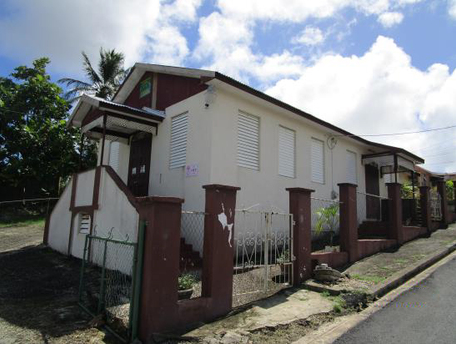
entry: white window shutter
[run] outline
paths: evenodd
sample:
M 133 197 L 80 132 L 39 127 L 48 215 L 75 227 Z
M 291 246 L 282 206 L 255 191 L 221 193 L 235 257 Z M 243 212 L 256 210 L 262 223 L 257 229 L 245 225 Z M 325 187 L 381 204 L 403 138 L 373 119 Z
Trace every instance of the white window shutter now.
M 79 215 L 79 233 L 84 234 L 90 234 L 91 220 L 91 218 L 89 214 L 81 213 Z
M 258 117 L 242 113 L 239 113 L 238 118 L 238 133 L 237 156 L 237 164 L 242 167 L 259 170 L 259 119 Z
M 348 150 L 346 155 L 347 169 L 347 181 L 348 183 L 357 184 L 357 158 L 356 153 L 349 151 Z
M 295 176 L 295 131 L 279 126 L 279 175 L 294 178 Z
M 188 115 L 189 114 L 186 113 L 176 116 L 171 119 L 171 134 L 170 151 L 170 155 L 169 168 L 171 169 L 185 166 L 186 162 L 187 135 L 188 133 Z
M 323 183 L 325 182 L 324 173 L 324 142 L 316 139 L 311 139 L 311 178 L 312 182 Z
M 109 157 L 109 164 L 118 174 L 119 166 L 119 157 L 120 143 L 118 142 L 111 142 L 110 146 Z

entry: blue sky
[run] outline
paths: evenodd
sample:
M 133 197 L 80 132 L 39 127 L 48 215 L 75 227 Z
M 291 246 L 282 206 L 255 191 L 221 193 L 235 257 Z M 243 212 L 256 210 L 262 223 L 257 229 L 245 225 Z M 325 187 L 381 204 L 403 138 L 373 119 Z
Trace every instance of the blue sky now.
M 83 78 L 80 52 L 85 51 L 96 62 L 100 47 L 111 48 L 124 52 L 128 66 L 138 61 L 201 68 L 216 69 L 356 134 L 373 134 L 414 131 L 456 125 L 456 0 L 291 0 L 285 1 L 263 0 L 130 0 L 31 1 L 27 0 L 5 0 L 0 3 L 0 76 L 7 76 L 16 65 L 31 63 L 36 57 L 47 56 L 52 60 L 49 70 L 54 81 L 64 76 Z M 456 130 L 451 129 L 423 134 L 387 137 L 374 137 L 376 141 L 404 147 L 427 159 L 427 168 L 437 171 L 456 171 Z

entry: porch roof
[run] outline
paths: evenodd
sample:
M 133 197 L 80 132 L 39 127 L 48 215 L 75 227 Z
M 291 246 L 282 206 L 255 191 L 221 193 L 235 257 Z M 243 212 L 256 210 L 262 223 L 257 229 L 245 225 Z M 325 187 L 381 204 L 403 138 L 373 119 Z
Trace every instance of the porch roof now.
M 365 164 L 373 163 L 377 164 L 380 168 L 382 174 L 388 174 L 406 172 L 415 172 L 415 165 L 418 164 L 423 163 L 423 159 L 417 157 L 412 154 L 406 154 L 393 150 L 379 153 L 370 154 L 366 154 L 362 156 L 362 162 Z
M 126 105 L 120 104 L 93 96 L 83 95 L 79 100 L 70 117 L 67 125 L 70 126 L 80 127 L 86 136 L 95 139 L 102 138 L 104 131 L 107 139 L 114 139 L 123 141 L 127 141 L 130 136 L 140 131 L 156 134 L 158 126 L 164 119 L 166 114 L 162 111 L 146 108 L 141 109 Z

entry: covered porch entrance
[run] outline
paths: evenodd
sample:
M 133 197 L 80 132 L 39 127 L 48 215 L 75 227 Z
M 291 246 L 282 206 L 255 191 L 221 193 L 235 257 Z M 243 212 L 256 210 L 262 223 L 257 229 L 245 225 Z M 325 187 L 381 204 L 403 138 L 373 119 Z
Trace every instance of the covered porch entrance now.
M 402 199 L 402 211 L 407 212 L 402 218 L 407 219 L 408 224 L 419 222 L 419 190 L 416 184 L 415 165 L 423 162 L 421 159 L 410 154 L 394 151 L 388 151 L 380 153 L 362 155 L 362 161 L 365 168 L 365 193 L 358 192 L 358 213 L 359 233 L 361 237 L 366 236 L 368 237 L 374 234 L 382 236 L 386 233 L 391 210 L 391 203 L 388 184 L 393 183 L 405 184 L 410 191 L 408 195 Z
M 151 162 L 151 152 L 153 141 L 153 137 L 158 131 L 158 124 L 164 120 L 164 112 L 147 108 L 140 109 L 112 102 L 95 97 L 84 95 L 74 111 L 69 123 L 80 127 L 83 134 L 89 138 L 99 142 L 98 165 L 110 165 L 128 187 L 135 197 L 148 196 Z

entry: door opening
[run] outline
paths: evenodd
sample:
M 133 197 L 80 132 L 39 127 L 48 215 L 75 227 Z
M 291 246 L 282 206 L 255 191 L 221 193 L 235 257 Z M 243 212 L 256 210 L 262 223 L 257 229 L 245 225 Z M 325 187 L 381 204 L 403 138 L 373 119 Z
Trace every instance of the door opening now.
M 375 195 L 379 196 L 379 170 L 377 166 L 373 165 L 365 165 L 366 192 L 368 194 Z M 371 219 L 380 220 L 380 213 L 381 207 L 380 202 L 380 198 L 378 197 L 366 195 L 366 215 L 367 219 Z
M 151 156 L 152 134 L 141 132 L 133 136 L 131 140 L 129 165 L 128 180 L 128 188 L 132 191 L 133 195 L 139 197 L 148 195 L 149 184 L 150 166 Z

